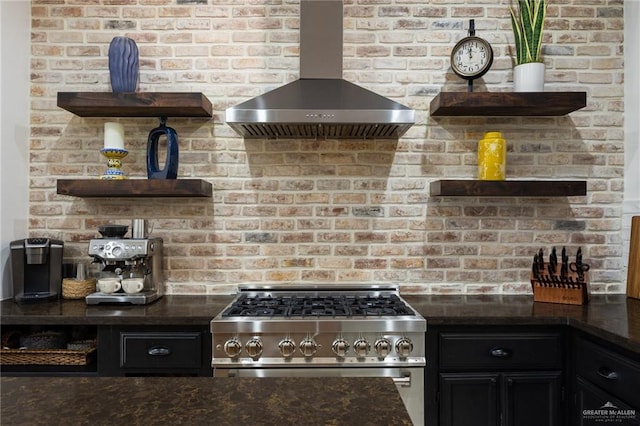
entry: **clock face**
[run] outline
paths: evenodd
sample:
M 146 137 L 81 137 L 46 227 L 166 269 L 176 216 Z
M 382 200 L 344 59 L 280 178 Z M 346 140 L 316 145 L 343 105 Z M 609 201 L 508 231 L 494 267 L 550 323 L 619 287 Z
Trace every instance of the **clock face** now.
M 493 52 L 490 44 L 486 40 L 473 36 L 462 38 L 455 46 L 451 53 L 451 65 L 452 69 L 456 74 L 465 79 L 475 79 L 480 77 L 488 71 L 493 61 Z

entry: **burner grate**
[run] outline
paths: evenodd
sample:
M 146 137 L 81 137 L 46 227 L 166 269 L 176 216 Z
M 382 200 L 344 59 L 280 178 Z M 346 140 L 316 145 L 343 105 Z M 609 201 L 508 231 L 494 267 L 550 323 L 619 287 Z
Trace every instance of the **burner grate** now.
M 251 317 L 325 317 L 376 316 L 395 316 L 416 315 L 397 295 L 326 295 L 321 296 L 301 295 L 286 296 L 282 295 L 270 295 L 269 296 L 242 294 L 222 313 L 222 317 L 246 316 Z

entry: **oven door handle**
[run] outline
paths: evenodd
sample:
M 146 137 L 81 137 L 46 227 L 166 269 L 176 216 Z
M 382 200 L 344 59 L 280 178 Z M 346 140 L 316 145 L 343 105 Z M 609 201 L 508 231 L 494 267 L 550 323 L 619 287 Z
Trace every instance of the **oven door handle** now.
M 411 376 L 412 375 L 408 374 L 401 377 L 394 377 L 392 378 L 395 385 L 399 387 L 411 387 Z

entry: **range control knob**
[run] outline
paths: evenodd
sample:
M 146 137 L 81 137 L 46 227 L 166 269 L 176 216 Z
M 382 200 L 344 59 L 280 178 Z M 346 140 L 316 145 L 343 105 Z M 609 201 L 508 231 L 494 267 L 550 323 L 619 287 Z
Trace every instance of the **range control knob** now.
M 287 358 L 293 356 L 296 346 L 294 341 L 288 338 L 285 338 L 279 342 L 278 347 L 282 355 Z
M 253 337 L 246 343 L 245 348 L 249 356 L 255 360 L 255 359 L 259 358 L 263 351 L 263 345 L 261 339 L 257 337 Z
M 310 357 L 312 356 L 317 352 L 318 346 L 314 339 L 312 337 L 308 337 L 303 339 L 300 343 L 300 350 L 302 354 L 306 357 Z
M 406 358 L 411 353 L 413 349 L 413 345 L 410 339 L 406 337 L 402 337 L 397 340 L 395 345 L 395 349 L 399 357 Z
M 237 338 L 232 338 L 228 340 L 227 340 L 224 345 L 224 352 L 231 358 L 235 358 L 239 356 L 241 352 L 242 348 L 242 346 L 240 342 Z
M 332 351 L 339 357 L 345 357 L 349 348 L 349 344 L 345 339 L 341 338 L 337 338 L 332 344 Z
M 363 357 L 367 355 L 370 349 L 370 345 L 368 341 L 364 338 L 359 338 L 354 341 L 353 347 L 357 357 Z
M 374 344 L 374 348 L 376 352 L 380 358 L 385 358 L 391 352 L 392 346 L 392 345 L 389 339 L 382 337 L 381 337 L 376 340 Z

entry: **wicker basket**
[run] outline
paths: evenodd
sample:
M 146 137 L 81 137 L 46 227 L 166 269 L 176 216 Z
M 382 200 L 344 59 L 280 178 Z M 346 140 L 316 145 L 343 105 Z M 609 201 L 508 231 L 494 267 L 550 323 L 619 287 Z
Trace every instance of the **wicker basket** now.
M 0 349 L 0 365 L 85 365 L 89 364 L 92 354 L 96 351 L 95 347 L 80 351 L 57 349 L 59 350 L 35 349 Z
M 62 284 L 62 297 L 65 299 L 82 299 L 96 291 L 96 280 L 95 278 L 84 280 L 80 280 L 68 278 L 64 278 Z

